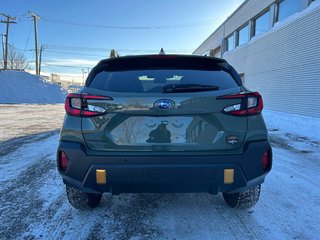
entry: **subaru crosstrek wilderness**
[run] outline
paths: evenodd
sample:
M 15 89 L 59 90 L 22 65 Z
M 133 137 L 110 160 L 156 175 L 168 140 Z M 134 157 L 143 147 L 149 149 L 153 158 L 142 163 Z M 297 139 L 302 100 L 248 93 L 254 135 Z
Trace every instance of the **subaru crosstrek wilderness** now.
M 115 57 L 100 61 L 89 74 L 84 87 L 80 93 L 67 95 L 65 105 L 66 115 L 63 123 L 57 155 L 58 169 L 66 186 L 67 197 L 74 208 L 83 209 L 98 206 L 104 191 L 112 194 L 135 193 L 207 192 L 211 194 L 222 193 L 227 204 L 232 207 L 250 208 L 258 201 L 261 184 L 272 166 L 272 152 L 268 139 L 266 127 L 261 113 L 263 104 L 260 94 L 246 89 L 237 73 L 225 60 L 202 56 L 174 55 L 143 55 L 137 56 Z

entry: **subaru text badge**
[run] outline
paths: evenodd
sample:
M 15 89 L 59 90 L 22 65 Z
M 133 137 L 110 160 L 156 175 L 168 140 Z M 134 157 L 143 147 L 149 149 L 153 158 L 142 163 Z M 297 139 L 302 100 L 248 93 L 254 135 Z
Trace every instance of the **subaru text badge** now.
M 161 100 L 157 100 L 154 104 L 154 107 L 161 109 L 170 109 L 174 108 L 175 104 L 172 100 L 166 99 L 159 99 Z

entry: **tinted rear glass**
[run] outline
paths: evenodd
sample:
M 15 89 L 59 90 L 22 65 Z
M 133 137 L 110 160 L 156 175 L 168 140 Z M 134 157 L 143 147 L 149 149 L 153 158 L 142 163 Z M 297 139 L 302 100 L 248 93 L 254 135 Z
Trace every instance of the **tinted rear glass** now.
M 166 69 L 150 69 L 148 70 L 137 70 L 115 71 L 108 71 L 108 70 L 99 72 L 94 76 L 89 86 L 89 87 L 102 90 L 114 92 L 123 92 L 146 93 L 155 93 L 162 92 L 162 87 L 167 84 L 196 84 L 217 86 L 221 90 L 237 87 L 238 85 L 231 75 L 227 72 L 222 70 L 214 70 Z

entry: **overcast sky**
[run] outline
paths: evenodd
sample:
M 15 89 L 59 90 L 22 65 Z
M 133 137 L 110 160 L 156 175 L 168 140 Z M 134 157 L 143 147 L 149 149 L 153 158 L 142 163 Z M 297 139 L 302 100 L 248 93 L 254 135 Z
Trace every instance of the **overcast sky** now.
M 109 49 L 115 48 L 122 55 L 145 53 L 158 53 L 162 46 L 167 53 L 190 53 L 204 41 L 244 0 L 156 0 L 92 0 L 88 1 L 70 0 L 41 1 L 37 0 L 1 0 L 0 12 L 16 17 L 17 24 L 10 24 L 9 43 L 26 54 L 28 61 L 34 61 L 34 41 L 33 22 L 27 11 L 34 12 L 42 18 L 38 21 L 38 43 L 44 45 L 43 58 L 43 71 L 67 74 L 81 74 L 83 69 L 91 68 L 101 59 L 109 56 Z M 5 34 L 6 24 L 0 24 L 0 33 Z M 0 16 L 0 20 L 5 20 L 4 16 Z M 32 68 L 33 63 L 29 63 Z

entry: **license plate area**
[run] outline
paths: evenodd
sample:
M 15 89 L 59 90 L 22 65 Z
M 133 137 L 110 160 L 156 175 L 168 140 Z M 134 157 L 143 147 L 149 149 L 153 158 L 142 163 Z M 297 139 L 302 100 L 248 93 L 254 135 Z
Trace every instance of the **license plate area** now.
M 137 117 L 131 117 L 121 123 L 109 133 L 109 136 L 116 145 L 143 145 L 166 144 L 164 145 L 173 144 L 193 144 L 198 143 L 199 137 L 209 130 L 208 125 L 204 120 L 197 116 L 195 117 L 190 116 L 160 117 L 152 117 L 141 116 Z M 215 129 L 211 129 L 211 136 L 213 136 Z M 205 134 L 210 136 L 210 132 Z

